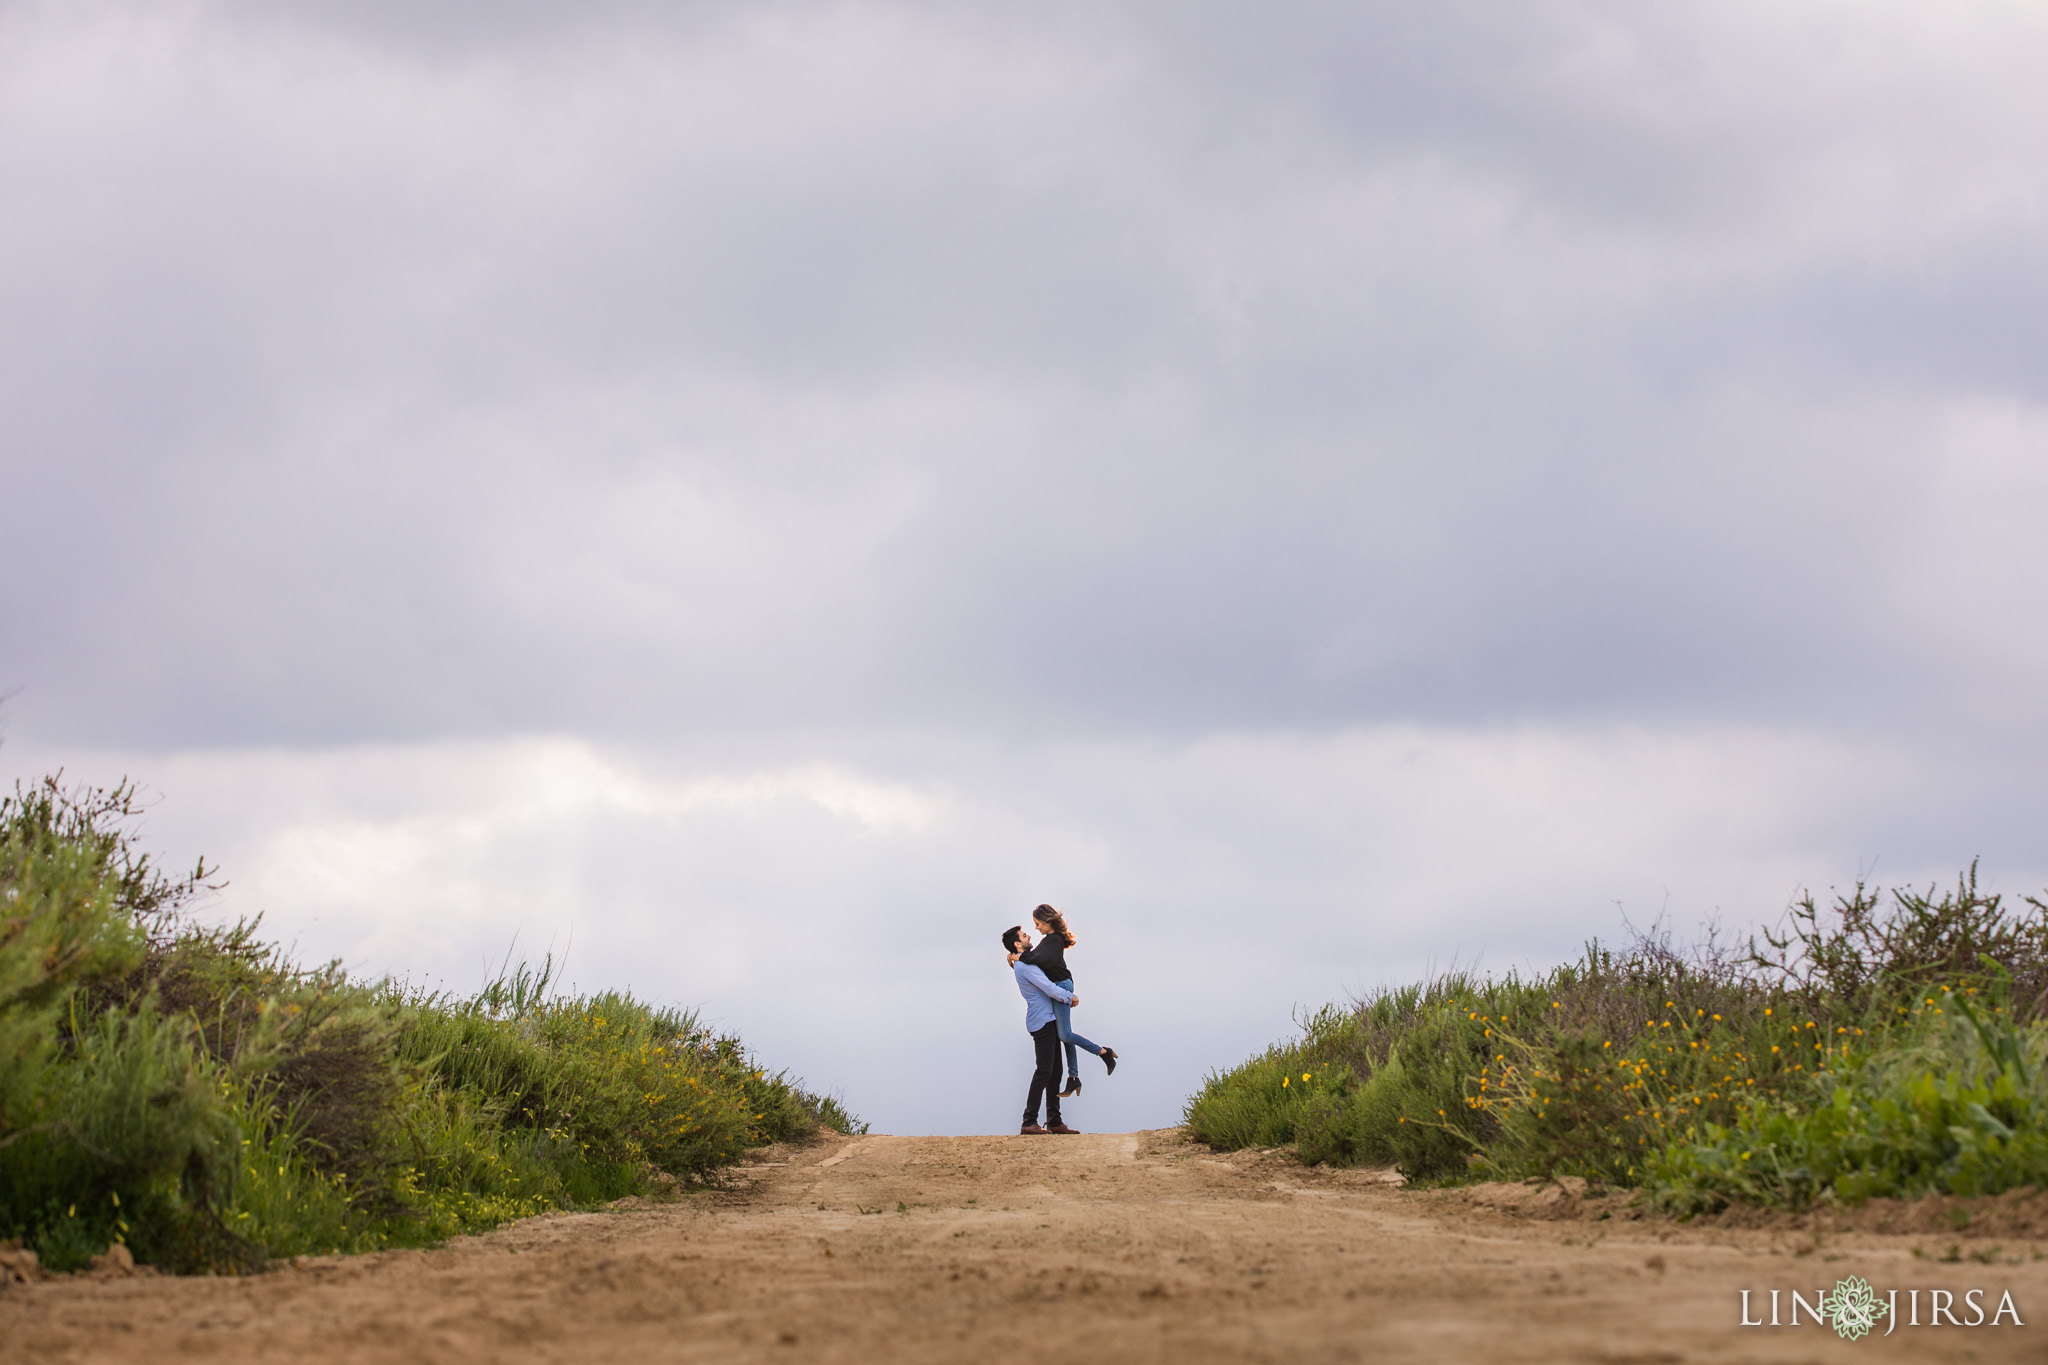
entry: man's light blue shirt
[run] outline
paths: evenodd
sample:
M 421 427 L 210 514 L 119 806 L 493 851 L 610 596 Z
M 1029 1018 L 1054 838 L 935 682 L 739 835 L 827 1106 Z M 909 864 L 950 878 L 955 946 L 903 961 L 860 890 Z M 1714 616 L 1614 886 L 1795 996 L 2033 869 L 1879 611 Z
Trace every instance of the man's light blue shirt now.
M 1027 1004 L 1026 1031 L 1034 1033 L 1055 1019 L 1053 1001 L 1072 1004 L 1073 995 L 1053 984 L 1041 969 L 1034 965 L 1020 961 L 1013 965 L 1013 971 L 1020 991 Z

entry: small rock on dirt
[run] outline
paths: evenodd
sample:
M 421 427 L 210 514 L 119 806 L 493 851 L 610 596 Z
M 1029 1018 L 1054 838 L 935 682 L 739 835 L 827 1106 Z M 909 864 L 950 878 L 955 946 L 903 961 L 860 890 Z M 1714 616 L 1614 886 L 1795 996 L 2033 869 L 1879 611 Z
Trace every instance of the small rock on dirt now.
M 1587 1182 L 1581 1177 L 1565 1176 L 1553 1181 L 1537 1183 L 1488 1182 L 1469 1187 L 1465 1193 L 1469 1203 L 1504 1211 L 1539 1214 L 1560 1213 L 1575 1208 L 1587 1190 Z
M 125 1245 L 114 1243 L 102 1254 L 90 1258 L 91 1274 L 100 1277 L 123 1277 L 135 1274 L 136 1266 L 132 1254 Z
M 0 1289 L 13 1284 L 29 1283 L 43 1278 L 45 1273 L 41 1267 L 37 1253 L 22 1246 L 19 1238 L 0 1245 Z

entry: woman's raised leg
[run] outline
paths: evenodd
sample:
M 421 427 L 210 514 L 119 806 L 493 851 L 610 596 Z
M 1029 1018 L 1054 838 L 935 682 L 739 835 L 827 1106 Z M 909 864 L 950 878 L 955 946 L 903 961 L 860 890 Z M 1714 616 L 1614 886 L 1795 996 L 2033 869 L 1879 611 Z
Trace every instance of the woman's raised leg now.
M 1071 1008 L 1067 1005 L 1055 1000 L 1054 1010 L 1059 1026 L 1059 1034 L 1066 1046 L 1068 1071 L 1071 1075 L 1077 1067 L 1076 1047 L 1099 1056 L 1103 1050 L 1100 1046 L 1073 1031 L 1071 1025 Z M 1057 984 L 1071 995 L 1074 984 L 1069 980 Z

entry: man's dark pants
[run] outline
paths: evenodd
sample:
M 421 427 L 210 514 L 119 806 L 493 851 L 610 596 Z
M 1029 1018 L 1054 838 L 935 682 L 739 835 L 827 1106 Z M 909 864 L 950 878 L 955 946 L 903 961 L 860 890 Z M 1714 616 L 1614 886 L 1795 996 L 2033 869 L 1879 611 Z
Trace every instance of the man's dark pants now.
M 1036 1123 L 1042 1093 L 1046 1114 L 1046 1127 L 1061 1125 L 1059 1094 L 1063 1076 L 1062 1050 L 1057 1020 L 1031 1033 L 1037 1060 L 1023 1118 L 1024 1125 Z

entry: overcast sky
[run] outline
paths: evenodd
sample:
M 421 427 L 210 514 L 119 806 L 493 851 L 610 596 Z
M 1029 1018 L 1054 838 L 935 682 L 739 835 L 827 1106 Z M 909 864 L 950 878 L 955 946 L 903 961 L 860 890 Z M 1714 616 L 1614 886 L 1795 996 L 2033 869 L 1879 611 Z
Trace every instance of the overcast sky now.
M 1202 1075 L 1288 1032 L 1290 1011 L 1458 962 L 1541 968 L 1663 911 L 1681 928 L 1773 920 L 1798 886 L 1950 878 L 1974 856 L 2004 892 L 2048 885 L 2048 14 L 2015 3 L 977 4 L 99 3 L 0 3 L 1 776 L 135 777 L 152 789 L 151 847 L 221 861 L 232 884 L 209 914 L 257 914 L 304 955 L 471 988 L 505 952 L 568 951 L 572 980 L 694 1006 L 890 1131 L 998 1132 L 1016 1120 L 1030 1055 L 995 935 L 1044 899 L 1073 911 L 1082 1026 L 1128 1059 L 1069 1113 L 1083 1128 L 1164 1126 Z

